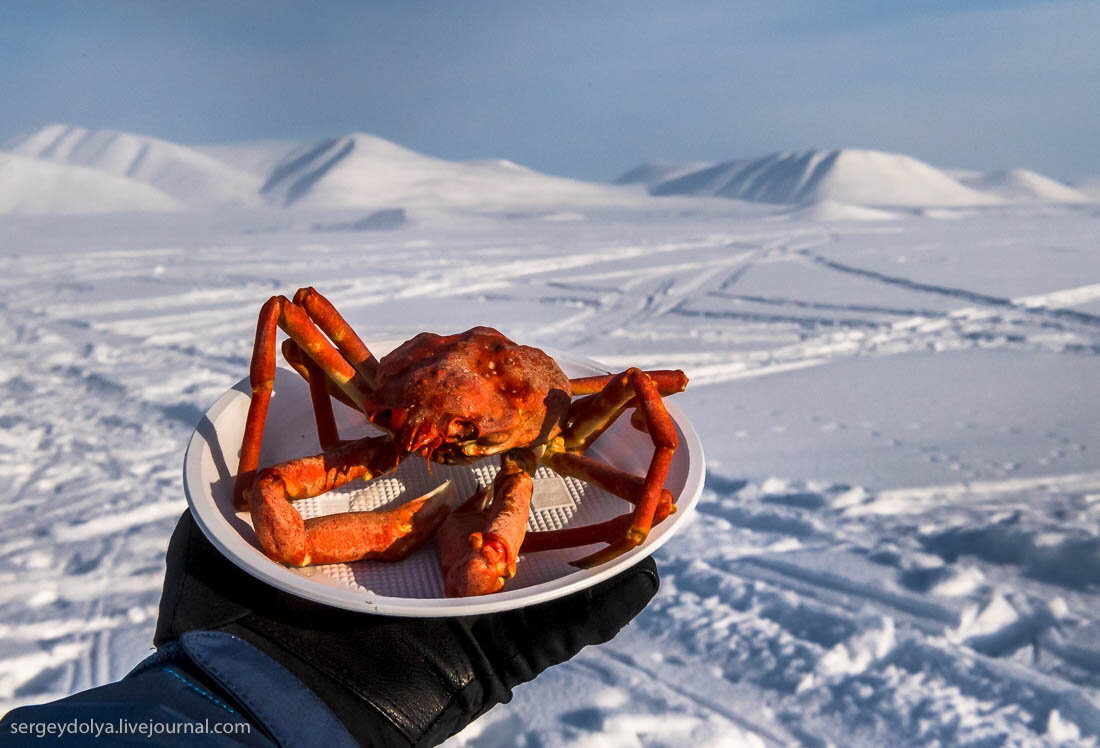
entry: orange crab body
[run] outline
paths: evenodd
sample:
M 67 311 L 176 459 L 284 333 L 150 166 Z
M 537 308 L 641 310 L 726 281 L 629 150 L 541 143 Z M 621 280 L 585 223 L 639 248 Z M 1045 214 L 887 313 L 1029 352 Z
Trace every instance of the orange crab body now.
M 460 596 L 497 592 L 514 574 L 519 553 L 602 543 L 607 547 L 573 563 L 584 567 L 602 563 L 643 542 L 651 526 L 675 510 L 674 497 L 662 487 L 678 437 L 661 397 L 683 390 L 688 381 L 682 372 L 628 370 L 620 374 L 570 380 L 543 350 L 516 344 L 492 328 L 479 327 L 454 335 L 419 334 L 378 360 L 324 297 L 307 287 L 290 299 L 273 296 L 261 310 L 251 368 L 252 394 L 235 488 L 237 506 L 249 509 L 261 547 L 272 560 L 291 565 L 344 562 L 367 558 L 399 560 L 433 538 L 438 542 L 446 594 Z M 467 464 L 497 454 L 502 466 L 493 482 L 454 510 L 445 491 L 436 491 L 388 511 L 342 513 L 303 521 L 290 501 L 315 496 L 356 479 L 370 479 L 391 471 L 411 454 L 444 464 Z M 276 330 L 280 327 L 290 336 L 282 345 L 284 357 L 309 383 L 323 453 L 257 470 L 262 433 L 274 380 Z M 599 486 L 635 505 L 630 513 L 601 524 L 539 533 L 526 533 L 535 470 L 541 465 Z M 646 476 L 632 476 L 582 454 L 623 412 L 634 409 L 631 421 L 653 438 L 654 450 Z M 387 434 L 353 441 L 340 440 L 331 408 L 333 397 L 356 409 Z
M 371 393 L 370 421 L 395 435 L 396 442 L 409 454 L 422 450 L 431 458 L 445 464 L 466 464 L 516 447 L 540 444 L 559 434 L 571 393 L 569 380 L 550 356 L 537 348 L 517 345 L 492 328 L 476 327 L 466 332 L 449 336 L 421 333 L 380 359 L 380 386 Z

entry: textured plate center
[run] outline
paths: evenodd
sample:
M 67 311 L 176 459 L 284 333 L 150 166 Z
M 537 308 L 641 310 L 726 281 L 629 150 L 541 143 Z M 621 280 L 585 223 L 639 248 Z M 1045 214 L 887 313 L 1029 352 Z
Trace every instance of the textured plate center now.
M 547 476 L 540 475 L 534 478 L 531 504 L 532 508 L 537 511 L 572 508 L 575 503 L 563 479 L 554 473 Z

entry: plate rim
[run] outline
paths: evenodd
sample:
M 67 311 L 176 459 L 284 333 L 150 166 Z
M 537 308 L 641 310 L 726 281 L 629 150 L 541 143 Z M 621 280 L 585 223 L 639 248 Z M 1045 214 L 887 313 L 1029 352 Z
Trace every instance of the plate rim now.
M 193 517 L 207 539 L 233 564 L 255 578 L 286 593 L 325 605 L 359 612 L 400 617 L 446 617 L 482 614 L 527 607 L 563 597 L 595 585 L 633 566 L 653 554 L 690 521 L 702 491 L 705 477 L 705 461 L 702 444 L 692 424 L 674 402 L 665 404 L 681 436 L 681 448 L 688 452 L 687 471 L 682 492 L 677 502 L 677 512 L 667 520 L 671 525 L 663 532 L 650 535 L 644 543 L 602 566 L 517 589 L 483 596 L 458 598 L 408 598 L 388 596 L 312 581 L 287 567 L 265 559 L 265 564 L 256 564 L 238 552 L 239 544 L 245 544 L 250 551 L 256 551 L 228 521 L 211 497 L 205 501 L 193 495 L 192 485 L 201 486 L 202 449 L 209 443 L 199 430 L 204 419 L 213 424 L 237 397 L 250 391 L 247 376 L 222 393 L 206 411 L 189 439 L 183 462 L 183 482 L 187 502 Z M 613 370 L 598 361 L 551 348 L 542 349 L 556 360 L 584 366 L 610 374 Z M 373 350 L 387 350 L 405 341 L 381 340 L 367 344 Z M 284 371 L 297 377 L 294 372 L 279 366 Z

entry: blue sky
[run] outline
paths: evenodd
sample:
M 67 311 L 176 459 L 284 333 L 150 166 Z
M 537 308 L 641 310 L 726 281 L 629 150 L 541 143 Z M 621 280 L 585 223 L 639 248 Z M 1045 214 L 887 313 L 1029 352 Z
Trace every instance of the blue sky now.
M 7 0 L 0 25 L 0 140 L 51 121 L 135 131 L 189 144 L 270 138 L 304 140 L 356 131 L 369 132 L 431 155 L 452 159 L 501 157 L 547 172 L 589 179 L 612 179 L 643 160 L 721 160 L 810 147 L 864 147 L 907 153 L 940 166 L 988 169 L 1023 166 L 1065 179 L 1100 173 L 1100 2 L 782 2 L 614 2 L 251 2 L 67 2 Z

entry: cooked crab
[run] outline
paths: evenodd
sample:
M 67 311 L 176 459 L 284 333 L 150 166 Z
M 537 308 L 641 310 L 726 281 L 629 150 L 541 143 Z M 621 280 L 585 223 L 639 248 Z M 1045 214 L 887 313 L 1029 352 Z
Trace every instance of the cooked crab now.
M 606 547 L 572 563 L 583 568 L 605 563 L 645 541 L 650 528 L 675 510 L 675 499 L 663 486 L 678 441 L 676 430 L 661 397 L 683 390 L 688 380 L 682 372 L 629 369 L 619 374 L 569 380 L 550 356 L 536 348 L 516 344 L 495 330 L 483 326 L 448 336 L 421 333 L 378 360 L 323 295 L 304 287 L 291 299 L 274 296 L 260 310 L 250 374 L 252 393 L 233 496 L 238 507 L 249 509 L 260 545 L 271 559 L 292 566 L 353 561 L 365 558 L 400 560 L 436 536 L 448 596 L 465 596 L 497 592 L 515 573 L 518 554 L 601 543 Z M 468 464 L 497 454 L 502 465 L 493 482 L 452 512 L 447 492 L 434 491 L 392 510 L 333 514 L 304 521 L 290 502 L 322 494 L 355 479 L 368 480 L 394 470 L 401 459 L 414 455 L 445 464 Z M 282 344 L 283 357 L 309 384 L 322 453 L 258 470 L 261 441 L 274 380 L 276 328 L 290 336 Z M 607 522 L 544 532 L 526 532 L 535 471 L 539 464 L 602 488 L 634 505 L 633 510 Z M 650 435 L 655 448 L 645 477 L 634 476 L 585 456 L 584 451 L 628 408 L 633 425 Z M 331 402 L 332 397 L 362 413 L 386 434 L 343 442 L 337 432 Z

